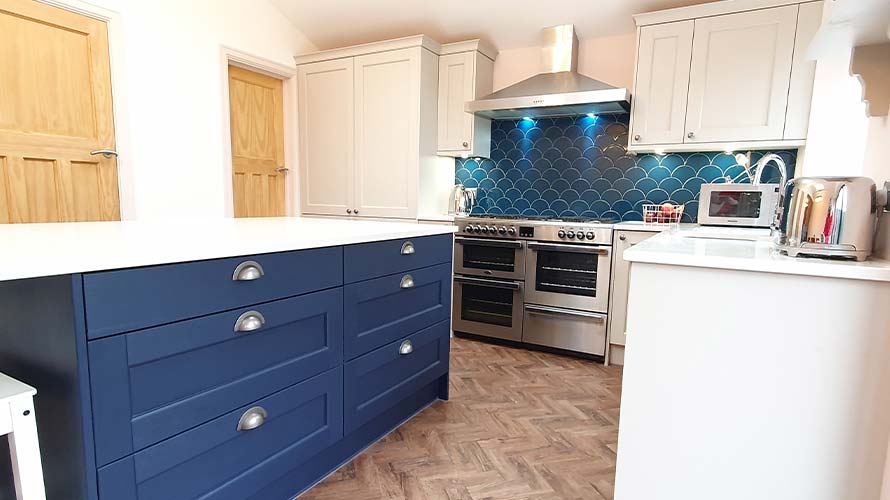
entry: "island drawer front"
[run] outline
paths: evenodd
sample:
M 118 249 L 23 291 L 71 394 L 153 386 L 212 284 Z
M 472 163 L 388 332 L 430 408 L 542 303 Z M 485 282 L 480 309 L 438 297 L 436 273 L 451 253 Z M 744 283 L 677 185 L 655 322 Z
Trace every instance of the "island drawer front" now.
M 369 243 L 347 246 L 344 251 L 344 277 L 346 283 L 351 283 L 447 262 L 451 262 L 452 254 L 453 236 L 449 234 Z
M 248 497 L 341 439 L 343 435 L 343 369 L 339 367 L 230 412 L 204 424 L 100 469 L 98 475 L 100 500 L 162 500 L 200 498 L 204 500 L 240 500 Z M 237 430 L 241 421 L 262 423 L 251 430 Z M 264 420 L 257 419 L 264 412 Z
M 342 247 L 335 247 L 203 261 L 110 271 L 84 274 L 83 281 L 88 339 L 93 339 L 254 304 L 338 286 L 342 284 Z
M 395 406 L 402 400 L 446 373 L 449 365 L 450 335 L 449 321 L 443 321 L 405 338 L 392 343 L 345 364 L 344 372 L 345 384 L 345 434 L 348 434 L 381 413 Z
M 126 334 L 89 342 L 90 373 L 97 462 L 101 466 L 168 438 L 342 363 L 343 291 L 337 288 Z M 243 317 L 256 319 L 256 312 L 266 321 L 258 330 L 236 333 L 235 325 L 244 325 Z
M 450 263 L 410 271 L 403 273 L 351 284 L 345 286 L 344 353 L 346 359 L 351 359 L 450 317 L 451 309 L 452 271 Z

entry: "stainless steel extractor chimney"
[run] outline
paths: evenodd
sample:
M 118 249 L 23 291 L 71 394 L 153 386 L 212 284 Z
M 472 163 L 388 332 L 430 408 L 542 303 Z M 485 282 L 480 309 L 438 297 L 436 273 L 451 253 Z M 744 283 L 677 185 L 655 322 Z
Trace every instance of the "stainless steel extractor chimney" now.
M 479 116 L 495 119 L 539 118 L 591 114 L 624 113 L 629 111 L 630 92 L 624 88 L 618 88 L 597 80 L 582 75 L 577 72 L 578 56 L 578 41 L 572 24 L 544 28 L 541 55 L 542 72 L 534 76 L 474 101 L 466 102 L 465 110 Z

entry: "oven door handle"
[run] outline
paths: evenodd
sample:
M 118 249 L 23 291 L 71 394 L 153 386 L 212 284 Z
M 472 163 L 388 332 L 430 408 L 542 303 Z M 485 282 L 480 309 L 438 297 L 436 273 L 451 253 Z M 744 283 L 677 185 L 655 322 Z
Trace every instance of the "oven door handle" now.
M 563 251 L 576 253 L 608 255 L 610 250 L 606 247 L 600 246 L 591 246 L 571 245 L 547 243 L 529 242 L 527 247 L 532 250 L 540 250 Z
M 459 276 L 453 278 L 456 283 L 460 283 L 480 285 L 516 290 L 521 289 L 521 283 L 510 281 L 503 281 L 479 278 Z
M 582 317 L 592 319 L 599 323 L 604 323 L 606 319 L 606 315 L 602 314 L 584 311 L 571 310 L 553 307 L 525 304 L 525 310 L 532 314 L 557 314 L 569 316 Z
M 523 241 L 505 240 L 497 240 L 473 238 L 455 237 L 454 241 L 459 244 L 470 244 L 483 246 L 487 246 L 508 248 L 521 249 L 523 245 Z

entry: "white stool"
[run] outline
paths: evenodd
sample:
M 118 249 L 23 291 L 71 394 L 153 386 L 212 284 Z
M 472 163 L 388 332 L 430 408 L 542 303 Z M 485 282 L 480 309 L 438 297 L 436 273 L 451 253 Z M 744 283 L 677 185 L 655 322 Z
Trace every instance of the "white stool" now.
M 17 500 L 46 500 L 33 400 L 37 390 L 0 372 L 0 436 L 8 436 Z

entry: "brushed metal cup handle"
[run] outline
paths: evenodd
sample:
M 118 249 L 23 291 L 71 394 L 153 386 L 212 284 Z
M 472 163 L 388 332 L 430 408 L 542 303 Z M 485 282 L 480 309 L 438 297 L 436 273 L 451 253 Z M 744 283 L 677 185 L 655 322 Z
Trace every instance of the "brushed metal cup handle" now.
M 239 264 L 234 270 L 232 278 L 233 281 L 252 281 L 260 279 L 264 276 L 264 271 L 261 265 L 254 261 L 246 261 Z
M 402 355 L 407 355 L 412 353 L 413 351 L 413 345 L 411 341 L 410 340 L 406 340 L 401 343 L 401 344 L 399 348 L 399 354 Z
M 268 414 L 266 410 L 260 406 L 256 406 L 247 410 L 240 418 L 237 427 L 237 431 L 249 431 L 261 427 L 265 422 L 268 417 Z
M 407 241 L 401 246 L 400 253 L 402 255 L 412 255 L 415 253 L 415 249 L 414 245 L 411 241 Z
M 258 330 L 264 326 L 266 321 L 263 315 L 259 311 L 251 310 L 240 315 L 234 325 L 234 331 L 238 333 L 249 333 Z
M 400 288 L 403 289 L 413 288 L 415 286 L 415 282 L 413 276 L 409 274 L 403 277 L 400 282 Z

